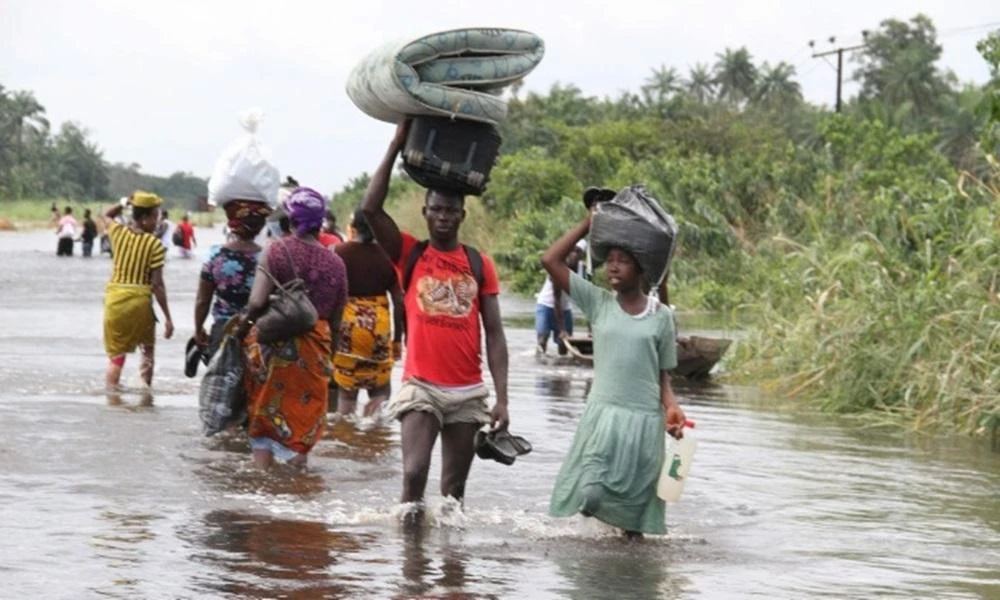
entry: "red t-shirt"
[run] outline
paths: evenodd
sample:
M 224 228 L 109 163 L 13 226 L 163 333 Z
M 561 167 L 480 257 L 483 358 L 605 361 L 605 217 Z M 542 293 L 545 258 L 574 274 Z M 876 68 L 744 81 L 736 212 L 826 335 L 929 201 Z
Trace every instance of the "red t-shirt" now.
M 447 253 L 428 245 L 414 266 L 409 286 L 404 297 L 407 325 L 406 353 L 403 380 L 413 377 L 441 386 L 458 386 L 473 385 L 482 382 L 482 348 L 479 295 L 499 295 L 499 284 L 494 264 L 488 256 L 483 255 L 483 289 L 479 290 L 465 251 L 461 246 Z M 396 266 L 402 273 L 410 252 L 419 240 L 402 232 L 402 250 Z
M 194 237 L 194 228 L 189 222 L 181 221 L 176 227 L 181 231 L 182 237 L 182 247 L 189 250 L 192 248 L 192 241 Z
M 320 231 L 318 234 L 317 239 L 321 245 L 328 248 L 334 246 L 338 244 L 343 243 L 343 239 L 340 236 L 323 231 Z

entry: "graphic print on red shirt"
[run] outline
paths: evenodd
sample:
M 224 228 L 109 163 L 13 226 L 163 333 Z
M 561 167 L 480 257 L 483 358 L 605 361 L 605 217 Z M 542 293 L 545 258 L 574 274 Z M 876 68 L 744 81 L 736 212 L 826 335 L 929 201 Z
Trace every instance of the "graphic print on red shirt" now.
M 460 245 L 454 250 L 445 252 L 428 245 L 414 266 L 411 279 L 404 300 L 407 318 L 406 354 L 403 379 L 414 377 L 440 386 L 461 386 L 482 383 L 482 345 L 479 296 L 499 294 L 499 284 L 494 264 L 490 258 L 483 254 L 483 290 L 479 290 L 464 248 Z M 412 249 L 419 242 L 412 236 L 403 232 L 401 255 L 395 266 L 402 271 Z

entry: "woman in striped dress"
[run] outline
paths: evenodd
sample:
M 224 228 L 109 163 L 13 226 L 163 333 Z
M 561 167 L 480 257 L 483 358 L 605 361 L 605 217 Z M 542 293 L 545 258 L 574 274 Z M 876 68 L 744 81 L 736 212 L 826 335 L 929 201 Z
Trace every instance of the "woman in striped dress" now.
M 111 278 L 106 287 L 104 302 L 104 346 L 109 359 L 106 375 L 106 385 L 109 393 L 117 392 L 126 356 L 138 347 L 141 352 L 140 374 L 147 386 L 151 386 L 154 364 L 155 320 L 151 298 L 156 299 L 163 313 L 165 324 L 164 337 L 169 339 L 174 332 L 163 277 L 165 250 L 160 241 L 153 235 L 159 219 L 161 199 L 153 193 L 137 191 L 125 202 L 109 207 L 103 214 L 107 234 L 113 251 L 113 269 Z M 130 225 L 123 225 L 115 221 L 127 204 L 132 207 L 132 219 Z

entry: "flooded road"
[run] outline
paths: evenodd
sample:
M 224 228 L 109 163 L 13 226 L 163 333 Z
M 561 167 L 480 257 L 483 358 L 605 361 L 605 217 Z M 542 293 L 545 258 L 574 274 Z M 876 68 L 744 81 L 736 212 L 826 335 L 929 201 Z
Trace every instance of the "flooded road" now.
M 401 475 L 397 425 L 358 427 L 338 422 L 313 452 L 308 474 L 260 473 L 251 468 L 247 444 L 240 438 L 203 438 L 197 413 L 197 381 L 182 376 L 183 346 L 192 332 L 192 306 L 200 263 L 171 257 L 165 276 L 177 333 L 173 340 L 158 339 L 154 405 L 143 407 L 138 394 L 126 395 L 124 405 L 108 406 L 102 390 L 101 298 L 111 263 L 107 257 L 56 259 L 52 233 L 0 233 L 0 598 L 533 598 L 543 599 L 720 598 L 1000 598 L 1000 456 L 979 442 L 912 439 L 867 432 L 827 415 L 777 413 L 752 391 L 726 386 L 677 386 L 680 400 L 697 424 L 698 449 L 682 500 L 667 511 L 668 535 L 631 545 L 590 519 L 550 519 L 546 510 L 551 487 L 580 415 L 591 371 L 535 363 L 532 330 L 509 328 L 512 431 L 533 441 L 534 451 L 509 467 L 476 459 L 463 514 L 429 494 L 434 523 L 421 533 L 405 534 L 396 523 Z M 531 301 L 504 298 L 504 315 L 526 317 L 534 310 Z M 136 355 L 126 365 L 125 385 L 138 384 Z M 439 465 L 435 459 L 428 490 L 437 490 Z

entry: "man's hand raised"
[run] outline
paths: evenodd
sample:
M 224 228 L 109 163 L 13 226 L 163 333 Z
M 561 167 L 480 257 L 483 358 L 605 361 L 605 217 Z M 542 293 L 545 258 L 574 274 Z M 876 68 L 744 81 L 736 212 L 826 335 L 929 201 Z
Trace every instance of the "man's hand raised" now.
M 401 152 L 405 145 L 411 124 L 411 120 L 405 119 L 398 124 L 393 137 L 391 148 L 395 150 L 396 153 Z

